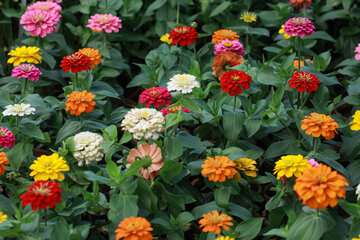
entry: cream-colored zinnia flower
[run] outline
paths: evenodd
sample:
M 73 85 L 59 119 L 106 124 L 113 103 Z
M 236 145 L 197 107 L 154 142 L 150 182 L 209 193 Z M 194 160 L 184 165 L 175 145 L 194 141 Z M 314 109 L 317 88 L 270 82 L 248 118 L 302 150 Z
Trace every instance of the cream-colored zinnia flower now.
M 195 76 L 188 74 L 176 74 L 178 75 L 174 75 L 167 84 L 167 89 L 170 91 L 179 91 L 183 93 L 184 94 L 191 93 L 194 87 L 200 87 L 200 83 L 197 81 Z
M 73 155 L 76 160 L 78 160 L 78 165 L 81 166 L 85 163 L 85 165 L 89 165 L 91 161 L 100 161 L 103 159 L 104 155 L 104 151 L 101 145 L 104 141 L 104 139 L 101 135 L 87 131 L 85 132 L 81 132 L 75 135 L 74 138 L 74 151 Z
M 33 113 L 37 110 L 34 108 L 30 106 L 32 105 L 28 104 L 20 103 L 22 104 L 18 104 L 10 105 L 6 106 L 4 111 L 2 112 L 4 116 L 21 116 L 35 114 Z

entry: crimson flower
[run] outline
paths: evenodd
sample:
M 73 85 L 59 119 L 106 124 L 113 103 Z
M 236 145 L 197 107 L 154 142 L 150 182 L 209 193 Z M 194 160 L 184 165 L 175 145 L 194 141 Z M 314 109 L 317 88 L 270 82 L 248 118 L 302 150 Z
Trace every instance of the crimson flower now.
M 320 82 L 316 76 L 308 72 L 305 72 L 305 73 L 301 71 L 299 72 L 295 71 L 293 75 L 289 81 L 287 82 L 290 84 L 290 88 L 297 88 L 298 92 L 304 92 L 305 89 L 307 93 L 311 93 L 312 91 L 316 91 Z
M 182 27 L 176 27 L 176 28 L 171 30 L 170 34 L 169 39 L 172 39 L 172 41 L 171 45 L 173 46 L 173 45 L 178 43 L 182 46 L 187 45 L 191 45 L 192 43 L 196 43 L 196 39 L 198 36 L 198 34 L 195 28 L 184 26 L 186 27 L 180 26 Z
M 252 77 L 246 74 L 245 72 L 236 70 L 232 70 L 227 72 L 226 72 L 221 76 L 220 80 L 221 88 L 226 94 L 228 91 L 230 96 L 234 96 L 242 93 L 242 89 L 247 90 L 250 86 L 250 82 L 252 81 Z
M 160 87 L 151 87 L 153 88 L 145 89 L 140 95 L 140 103 L 145 103 L 145 107 L 149 107 L 152 103 L 156 108 L 162 105 L 169 104 L 172 97 L 171 98 L 170 93 L 166 88 Z
M 74 53 L 74 54 L 67 56 L 65 56 L 61 62 L 60 68 L 61 66 L 65 73 L 66 72 L 70 70 L 74 73 L 80 72 L 84 70 L 88 70 L 92 64 L 92 63 L 89 57 L 83 54 L 79 53 Z
M 184 112 L 191 112 L 190 110 L 183 106 L 170 106 L 168 103 L 165 108 L 164 106 L 163 108 L 159 111 L 163 113 L 164 117 L 168 114 L 173 113 L 180 111 L 180 107 L 181 107 L 181 111 Z

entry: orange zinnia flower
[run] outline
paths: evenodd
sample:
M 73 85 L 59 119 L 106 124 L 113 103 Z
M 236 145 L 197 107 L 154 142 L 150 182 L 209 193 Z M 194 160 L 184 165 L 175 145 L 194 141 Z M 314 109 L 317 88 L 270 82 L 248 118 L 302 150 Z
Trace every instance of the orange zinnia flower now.
M 153 239 L 153 235 L 149 232 L 154 230 L 153 229 L 147 219 L 140 217 L 128 217 L 130 218 L 125 218 L 118 226 L 120 227 L 119 228 L 115 230 L 116 236 L 116 240 L 118 240 L 122 238 L 124 238 L 124 240 L 149 240 Z
M 223 40 L 229 40 L 231 41 L 235 40 L 239 41 L 238 37 L 239 38 L 240 36 L 235 32 L 231 30 L 224 29 L 220 29 L 222 30 L 215 31 L 213 35 L 212 36 L 212 42 L 219 43 Z
M 227 157 L 225 156 L 215 156 L 215 159 L 211 157 L 207 157 L 204 164 L 202 164 L 202 168 L 201 174 L 205 176 L 205 177 L 208 176 L 209 181 L 214 181 L 225 182 L 226 178 L 231 179 L 237 172 L 237 171 L 234 167 L 237 165 Z
M 334 120 L 334 119 L 329 116 L 322 114 L 315 113 L 311 113 L 311 116 L 305 116 L 305 118 L 301 123 L 301 128 L 302 130 L 306 130 L 306 134 L 308 135 L 312 135 L 315 137 L 320 137 L 321 134 L 327 140 L 329 140 L 335 137 L 335 133 L 337 133 L 336 129 L 338 125 Z
M 0 175 L 4 174 L 4 173 L 6 169 L 5 165 L 8 165 L 9 164 L 9 160 L 8 159 L 5 155 L 5 152 L 0 152 Z
M 221 232 L 221 226 L 225 231 L 229 230 L 229 226 L 233 226 L 233 223 L 231 222 L 232 218 L 226 214 L 219 214 L 219 212 L 215 210 L 211 212 L 213 213 L 204 214 L 202 219 L 199 220 L 200 227 L 203 227 L 202 231 L 205 232 L 213 232 L 216 234 L 220 234 Z
M 101 61 L 101 55 L 98 50 L 91 48 L 82 48 L 84 49 L 79 49 L 77 53 L 79 53 L 85 55 L 89 58 L 91 62 L 90 67 L 90 69 L 92 69 L 94 68 L 94 64 L 96 65 L 100 63 Z
M 294 60 L 294 66 L 297 68 L 299 68 L 299 60 Z M 304 61 L 300 61 L 300 67 L 301 69 L 304 65 Z M 310 59 L 306 59 L 304 60 L 312 63 L 314 62 Z
M 214 58 L 212 67 L 213 71 L 213 75 L 218 78 L 222 78 L 221 77 L 226 70 L 226 68 L 225 70 L 226 65 L 230 65 L 241 64 L 245 62 L 244 58 L 240 55 L 233 52 L 225 51 L 223 52 L 222 52 Z
M 336 171 L 331 171 L 331 168 L 323 164 L 319 164 L 319 167 L 313 167 L 305 170 L 301 176 L 297 178 L 294 187 L 294 189 L 299 196 L 303 200 L 303 204 L 313 209 L 325 209 L 329 205 L 334 208 L 338 203 L 338 197 L 345 198 L 346 191 L 344 187 L 349 185 L 346 179 Z
M 66 111 L 69 111 L 70 108 L 70 114 L 78 116 L 83 112 L 90 113 L 93 111 L 95 105 L 96 105 L 95 101 L 91 101 L 95 96 L 95 94 L 90 93 L 85 90 L 81 92 L 73 91 L 71 94 L 67 95 L 68 98 L 65 104 L 66 104 Z

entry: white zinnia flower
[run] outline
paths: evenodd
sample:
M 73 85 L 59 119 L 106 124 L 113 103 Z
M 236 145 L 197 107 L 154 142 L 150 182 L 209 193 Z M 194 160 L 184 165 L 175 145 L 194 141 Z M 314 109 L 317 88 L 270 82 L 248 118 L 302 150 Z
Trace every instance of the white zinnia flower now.
M 5 107 L 6 109 L 2 112 L 4 116 L 11 116 L 9 115 L 18 116 L 22 116 L 27 115 L 34 114 L 34 113 L 36 109 L 30 106 L 32 105 L 28 104 L 26 104 L 23 103 L 19 104 L 9 105 Z
M 157 140 L 159 137 L 158 133 L 164 131 L 165 118 L 164 118 L 163 114 L 155 109 L 151 108 L 133 108 L 126 114 L 121 124 L 122 130 L 127 131 L 133 134 L 134 139 L 140 140 L 143 137 L 148 140 L 149 139 Z
M 77 165 L 81 166 L 85 163 L 87 165 L 89 165 L 91 161 L 101 161 L 104 155 L 104 151 L 101 145 L 104 141 L 104 139 L 101 135 L 87 131 L 85 132 L 81 132 L 75 135 L 74 138 L 74 144 L 75 146 L 73 155 L 75 159 L 79 161 Z
M 356 194 L 358 195 L 357 198 L 358 202 L 360 199 L 360 182 L 356 189 Z
M 188 74 L 176 74 L 178 75 L 174 75 L 167 84 L 167 89 L 170 91 L 179 91 L 183 93 L 183 94 L 190 93 L 191 93 L 193 88 L 196 87 L 200 87 L 200 83 L 197 81 L 195 76 Z

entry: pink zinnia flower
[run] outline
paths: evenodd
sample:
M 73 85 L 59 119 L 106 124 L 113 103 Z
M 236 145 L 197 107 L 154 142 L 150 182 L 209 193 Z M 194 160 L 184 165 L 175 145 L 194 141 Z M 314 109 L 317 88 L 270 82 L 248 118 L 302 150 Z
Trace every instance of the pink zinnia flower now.
M 100 32 L 104 30 L 107 33 L 111 33 L 113 30 L 116 34 L 118 32 L 120 28 L 122 28 L 121 20 L 117 17 L 110 14 L 95 14 L 88 20 L 88 24 L 87 27 L 88 27 L 94 31 Z
M 42 75 L 42 73 L 38 68 L 31 64 L 23 64 L 16 67 L 12 70 L 12 77 L 23 78 L 27 78 L 32 81 L 36 81 L 35 82 L 39 80 L 39 75 Z
M 48 1 L 38 1 L 32 4 L 33 5 L 28 6 L 26 11 L 37 10 L 41 10 L 46 11 L 48 12 L 53 11 L 57 13 L 60 13 L 58 12 L 62 11 L 62 7 L 58 4 L 56 2 Z
M 222 40 L 221 42 L 215 45 L 215 49 L 214 54 L 217 55 L 221 53 L 221 52 L 228 51 L 233 52 L 240 55 L 244 55 L 244 50 L 243 46 L 240 42 L 236 40 L 232 41 L 228 40 Z
M 306 2 L 305 4 L 305 8 L 309 8 L 308 7 L 310 4 L 312 0 L 290 0 L 291 1 L 289 3 L 293 6 L 299 9 L 300 11 L 303 8 L 304 4 L 304 2 Z
M 307 160 L 309 164 L 313 167 L 317 167 L 316 168 L 320 165 L 319 164 L 315 159 L 310 159 L 308 160 Z
M 26 11 L 22 16 L 20 22 L 23 26 L 25 30 L 29 31 L 31 36 L 39 36 L 43 38 L 48 34 L 52 33 L 53 31 L 57 33 L 57 29 L 55 25 L 59 20 L 58 19 L 58 14 L 56 14 L 52 11 L 50 12 L 42 10 L 35 9 L 35 10 Z
M 307 18 L 300 17 L 298 18 L 294 17 L 296 18 L 292 18 L 287 21 L 284 26 L 284 32 L 288 34 L 290 36 L 293 34 L 300 37 L 307 36 L 311 36 L 311 35 L 314 31 L 315 28 L 312 22 Z
M 58 3 L 61 3 L 63 1 L 61 0 L 48 0 L 46 1 L 50 1 Z
M 180 106 L 169 106 L 169 104 L 167 104 L 166 107 L 163 108 L 159 111 L 163 113 L 164 117 L 168 114 L 178 112 L 180 110 Z M 182 107 L 182 112 L 191 112 L 191 111 L 183 106 Z
M 153 88 L 145 89 L 140 95 L 140 103 L 145 103 L 145 106 L 148 107 L 152 104 L 157 108 L 158 107 L 165 104 L 169 104 L 172 97 L 171 98 L 170 93 L 166 88 L 160 87 L 151 87 Z
M 15 142 L 15 137 L 13 133 L 13 132 L 4 127 L 0 127 L 0 144 L 2 148 L 8 147 L 10 148 L 14 146 Z
M 356 60 L 360 60 L 360 43 L 358 43 L 358 45 L 355 50 L 354 52 L 356 52 L 355 57 Z
M 162 153 L 160 148 L 154 143 L 150 145 L 147 143 L 143 143 L 139 145 L 137 149 L 131 149 L 127 158 L 127 163 L 126 167 L 129 168 L 133 162 L 134 163 L 136 160 L 147 159 L 152 161 L 147 165 L 143 166 L 140 170 L 140 174 L 144 179 L 148 180 L 153 181 L 156 176 L 158 175 L 158 171 L 163 167 L 164 163 L 162 160 Z

